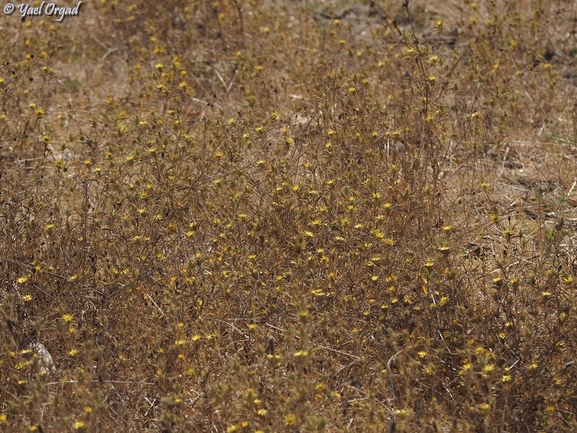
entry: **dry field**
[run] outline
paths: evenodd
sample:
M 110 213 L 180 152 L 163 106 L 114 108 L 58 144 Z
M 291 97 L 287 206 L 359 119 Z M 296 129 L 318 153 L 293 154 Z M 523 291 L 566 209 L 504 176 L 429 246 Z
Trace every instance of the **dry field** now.
M 577 425 L 577 5 L 571 0 L 358 1 L 186 0 L 144 1 L 92 0 L 60 24 L 51 16 L 0 15 L 0 430 L 10 432 L 506 432 L 575 432 Z

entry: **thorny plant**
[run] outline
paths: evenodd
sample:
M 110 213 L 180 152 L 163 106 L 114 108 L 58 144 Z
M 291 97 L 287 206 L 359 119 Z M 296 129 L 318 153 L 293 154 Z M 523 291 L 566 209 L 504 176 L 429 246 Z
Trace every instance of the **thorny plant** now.
M 371 431 L 576 431 L 576 372 L 575 152 L 574 59 L 577 50 L 575 5 L 559 0 L 432 2 L 370 2 L 352 6 L 345 2 L 181 1 L 123 3 L 103 0 L 58 24 L 45 17 L 2 16 L 0 66 L 0 307 L 3 336 L 0 351 L 0 424 L 5 431 L 209 431 L 222 432 Z M 51 353 L 54 365 L 42 358 L 38 342 Z

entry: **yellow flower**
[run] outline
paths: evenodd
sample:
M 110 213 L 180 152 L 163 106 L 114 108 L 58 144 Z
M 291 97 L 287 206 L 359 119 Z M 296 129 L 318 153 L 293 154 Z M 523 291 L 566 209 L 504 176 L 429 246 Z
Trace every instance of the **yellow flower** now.
M 78 421 L 74 423 L 73 426 L 74 429 L 77 430 L 83 429 L 85 427 L 85 423 L 82 421 Z
M 297 422 L 297 418 L 295 414 L 289 414 L 284 417 L 284 424 L 287 426 L 294 426 Z
M 62 318 L 65 322 L 69 322 L 73 320 L 73 315 L 67 313 L 62 316 Z

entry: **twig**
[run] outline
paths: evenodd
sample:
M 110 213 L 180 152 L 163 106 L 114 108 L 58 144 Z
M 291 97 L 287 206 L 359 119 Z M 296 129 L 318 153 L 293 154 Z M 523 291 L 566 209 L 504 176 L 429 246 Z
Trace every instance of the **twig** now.
M 391 388 L 391 392 L 394 398 L 396 398 L 394 388 L 394 384 L 391 370 L 390 365 L 391 363 L 397 355 L 401 353 L 401 351 L 399 351 L 393 355 L 389 360 L 387 363 L 387 368 L 389 376 L 389 380 Z
M 145 293 L 145 294 L 157 309 L 160 312 L 161 316 L 164 316 L 164 314 L 160 307 L 158 306 L 151 296 L 147 293 Z
M 454 406 L 458 408 L 459 407 L 452 394 L 448 388 L 445 384 L 445 383 L 441 381 L 441 383 L 443 387 L 447 392 L 449 395 L 452 402 Z
M 249 335 L 245 333 L 232 324 L 225 321 L 221 320 L 221 322 L 226 324 L 235 330 L 239 333 L 245 338 L 248 340 L 249 339 L 250 339 Z
M 150 411 L 152 409 L 153 409 L 155 403 L 157 399 L 155 398 L 151 403 L 150 400 L 146 397 L 144 397 L 145 399 L 149 404 L 150 405 L 147 411 L 144 415 L 144 417 L 146 417 Z
M 213 69 L 219 79 L 223 85 L 226 91 L 227 87 L 227 86 L 219 72 L 215 69 Z
M 337 371 L 337 373 L 341 373 L 340 372 L 349 368 L 354 365 L 358 362 L 359 362 L 360 358 L 359 358 L 346 365 L 341 366 Z
M 234 73 L 233 74 L 227 87 L 226 88 L 226 94 L 228 94 L 230 90 L 231 89 L 234 82 L 234 78 L 235 78 L 238 72 L 238 68 L 235 67 Z
M 105 60 L 108 55 L 112 53 L 121 49 L 121 47 L 118 47 L 114 48 L 108 49 L 108 51 L 103 55 L 101 59 L 102 61 Z
M 571 194 L 573 190 L 577 183 L 577 178 L 576 178 L 571 187 L 569 191 L 568 192 L 567 197 L 568 199 Z
M 13 284 L 13 287 L 18 296 L 18 297 L 22 302 L 23 300 L 23 299 L 16 285 L 17 284 Z
M 360 357 L 338 350 L 330 348 L 325 346 L 319 345 L 318 347 L 322 348 L 326 350 L 341 354 L 360 360 Z
M 286 331 L 273 325 L 271 325 L 267 323 L 267 324 L 264 325 L 279 331 L 283 333 Z
M 505 151 L 505 154 L 502 161 L 502 167 L 500 168 L 504 169 L 505 161 L 506 163 L 507 156 L 509 152 L 510 147 L 508 145 Z
M 244 40 L 244 23 L 243 19 L 242 8 L 236 0 L 233 0 L 234 3 L 236 7 L 239 17 L 240 31 L 241 35 L 243 38 Z
M 102 383 L 121 384 L 125 384 L 134 385 L 139 384 L 149 386 L 155 386 L 158 384 L 149 382 L 135 381 L 129 381 L 107 380 L 103 380 L 101 381 L 97 379 L 92 379 L 88 381 L 91 383 Z M 77 380 L 67 380 L 65 381 L 46 382 L 46 385 L 57 385 L 68 384 L 81 383 Z

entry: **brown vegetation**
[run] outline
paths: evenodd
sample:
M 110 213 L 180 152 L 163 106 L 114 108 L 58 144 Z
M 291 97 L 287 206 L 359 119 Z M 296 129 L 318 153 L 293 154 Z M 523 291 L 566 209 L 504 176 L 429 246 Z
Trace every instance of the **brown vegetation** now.
M 556 432 L 577 430 L 577 377 L 576 146 L 577 8 L 571 1 L 351 2 L 198 1 L 126 2 L 103 0 L 83 4 L 80 15 L 58 23 L 51 17 L 0 17 L 0 316 L 0 427 L 6 431 L 427 432 Z

